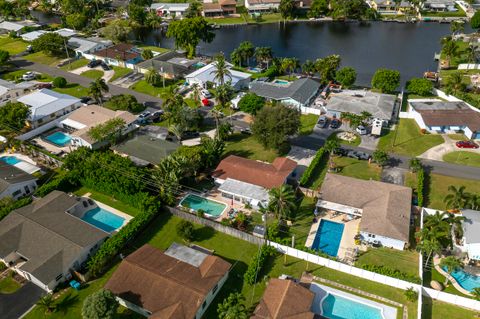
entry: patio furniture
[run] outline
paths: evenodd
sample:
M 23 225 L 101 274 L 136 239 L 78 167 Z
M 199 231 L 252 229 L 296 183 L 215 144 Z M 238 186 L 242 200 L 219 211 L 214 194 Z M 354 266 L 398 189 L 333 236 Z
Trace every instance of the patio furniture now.
M 78 281 L 74 280 L 71 280 L 69 283 L 70 286 L 76 290 L 80 290 L 81 285 Z

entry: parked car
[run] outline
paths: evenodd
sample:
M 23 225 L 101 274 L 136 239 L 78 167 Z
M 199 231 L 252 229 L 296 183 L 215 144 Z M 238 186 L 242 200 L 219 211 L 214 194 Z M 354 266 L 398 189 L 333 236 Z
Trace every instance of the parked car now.
M 100 60 L 91 60 L 87 65 L 88 68 L 94 68 L 102 64 L 102 61 Z
M 22 80 L 27 81 L 34 80 L 36 78 L 36 74 L 34 72 L 30 71 L 26 72 L 26 73 L 22 75 Z
M 456 144 L 457 147 L 460 148 L 472 148 L 476 149 L 479 148 L 479 145 L 472 141 L 457 141 Z
M 206 98 L 202 98 L 201 102 L 203 106 L 207 107 L 208 106 L 210 105 L 210 101 Z
M 368 154 L 364 152 L 356 151 L 352 150 L 347 152 L 346 156 L 360 160 L 367 160 L 371 158 L 372 157 Z
M 182 140 L 196 138 L 200 136 L 200 133 L 195 131 L 185 131 L 182 135 Z
M 39 83 L 36 85 L 37 89 L 50 89 L 52 88 L 52 84 L 50 83 Z
M 33 52 L 33 46 L 32 45 L 28 45 L 26 49 L 27 52 Z
M 339 128 L 341 126 L 341 122 L 337 119 L 334 118 L 334 120 L 333 118 L 330 124 L 330 128 L 335 129 Z
M 320 117 L 317 123 L 317 127 L 321 128 L 325 128 L 327 126 L 328 122 L 328 120 L 326 116 L 320 116 Z
M 207 99 L 212 97 L 212 95 L 208 90 L 204 89 L 202 91 L 201 89 L 201 94 L 204 98 L 208 98 Z
M 250 128 L 248 127 L 244 128 L 241 128 L 240 131 L 241 134 L 251 135 L 252 133 Z
M 162 110 L 158 110 L 160 111 L 156 111 L 151 115 L 150 120 L 154 122 L 157 122 L 161 120 L 162 116 L 164 113 L 164 111 Z
M 101 63 L 100 65 L 101 67 L 104 71 L 109 71 L 110 69 L 110 68 L 106 63 L 102 62 Z
M 356 128 L 356 132 L 361 135 L 366 135 L 367 133 L 367 129 L 362 125 L 361 125 Z

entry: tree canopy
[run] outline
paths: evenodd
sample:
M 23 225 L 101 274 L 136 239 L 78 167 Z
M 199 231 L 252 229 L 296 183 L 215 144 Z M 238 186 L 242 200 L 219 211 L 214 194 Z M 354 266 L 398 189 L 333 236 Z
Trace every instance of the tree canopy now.
M 480 29 L 480 11 L 476 11 L 472 18 L 470 20 L 470 24 L 473 30 L 474 29 Z
M 329 1 L 327 0 L 313 0 L 311 7 L 308 13 L 307 12 L 308 17 L 313 18 L 318 18 L 325 15 L 329 12 Z
M 395 70 L 391 70 L 382 68 L 376 71 L 372 79 L 371 83 L 373 88 L 378 89 L 383 93 L 392 93 L 399 87 L 400 83 L 400 72 Z
M 2 129 L 13 130 L 20 130 L 25 127 L 25 122 L 30 112 L 29 108 L 23 104 L 19 102 L 12 102 L 10 101 L 0 108 L 0 126 Z
M 128 21 L 126 20 L 121 19 L 117 19 L 112 21 L 105 27 L 100 31 L 103 36 L 111 40 L 116 43 L 123 42 L 127 40 L 128 35 L 131 31 L 132 29 Z
M 138 113 L 144 110 L 145 106 L 138 102 L 135 96 L 128 94 L 122 94 L 116 95 L 111 98 L 105 103 L 105 107 L 106 107 L 112 110 L 125 110 L 134 113 Z
M 66 39 L 62 36 L 57 33 L 50 32 L 43 34 L 32 42 L 32 46 L 33 50 L 37 52 L 41 51 L 48 55 L 55 56 L 63 56 L 66 54 L 65 49 L 65 43 Z
M 121 129 L 125 126 L 126 122 L 122 118 L 113 118 L 109 120 L 104 123 L 102 123 L 90 128 L 87 133 L 95 142 L 109 141 L 113 143 L 120 133 Z
M 180 20 L 174 20 L 169 25 L 167 33 L 167 37 L 172 37 L 175 41 L 175 45 L 177 48 L 181 48 L 187 51 L 187 56 L 191 58 L 195 56 L 196 52 L 196 48 L 199 42 L 202 41 L 209 43 L 214 40 L 215 34 L 212 32 L 211 27 L 203 17 L 196 17 L 192 18 L 187 18 Z
M 412 79 L 408 81 L 406 86 L 409 93 L 411 93 L 423 96 L 427 96 L 432 94 L 433 84 L 430 80 L 422 78 L 412 78 Z
M 84 300 L 82 310 L 82 319 L 114 319 L 119 305 L 113 293 L 104 289 L 100 289 L 102 290 L 97 291 L 90 295 Z
M 240 100 L 238 104 L 238 106 L 241 111 L 249 113 L 254 115 L 265 106 L 265 100 L 264 98 L 259 96 L 254 93 L 246 93 Z
M 279 7 L 278 9 L 283 19 L 291 19 L 294 17 L 295 13 L 295 9 L 296 9 L 294 0 L 281 0 L 280 3 Z
M 336 72 L 335 78 L 338 83 L 340 83 L 343 87 L 348 88 L 352 86 L 355 82 L 356 80 L 357 74 L 354 68 L 350 67 L 344 67 Z
M 4 50 L 0 50 L 0 65 L 4 65 L 10 58 L 10 56 L 9 52 Z

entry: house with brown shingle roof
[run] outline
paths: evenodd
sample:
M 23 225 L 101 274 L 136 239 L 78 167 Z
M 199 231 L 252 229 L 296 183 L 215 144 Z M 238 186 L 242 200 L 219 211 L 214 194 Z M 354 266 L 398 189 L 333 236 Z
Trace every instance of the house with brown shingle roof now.
M 115 294 L 120 304 L 134 311 L 150 318 L 167 319 L 200 319 L 228 277 L 231 264 L 216 256 L 209 255 L 203 250 L 199 250 L 175 243 L 173 243 L 164 253 L 153 246 L 147 244 L 125 258 L 104 287 Z
M 267 163 L 259 161 L 248 159 L 234 155 L 230 155 L 221 161 L 215 170 L 212 175 L 223 197 L 241 202 L 257 208 L 261 204 L 264 208 L 268 201 L 268 190 L 279 187 L 287 182 L 289 178 L 295 175 L 296 171 L 297 163 L 294 161 L 285 157 L 278 157 L 271 163 Z
M 261 300 L 257 306 L 251 319 L 313 319 L 315 315 L 311 310 L 311 308 L 315 295 L 314 293 L 305 287 L 291 280 L 286 280 L 274 278 L 268 282 L 267 287 Z
M 409 240 L 412 193 L 412 189 L 408 187 L 371 180 L 362 180 L 335 174 L 331 174 L 327 173 L 321 188 L 318 201 L 316 207 L 331 210 L 347 214 L 361 217 L 359 232 L 362 240 L 373 243 L 377 243 L 383 246 L 403 250 L 408 244 Z

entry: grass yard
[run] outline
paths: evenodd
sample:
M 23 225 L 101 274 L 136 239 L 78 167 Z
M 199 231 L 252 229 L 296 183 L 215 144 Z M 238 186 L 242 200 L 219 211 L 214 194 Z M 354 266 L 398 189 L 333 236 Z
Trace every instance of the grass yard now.
M 466 151 L 457 151 L 449 153 L 448 153 L 443 156 L 443 161 L 450 163 L 458 164 L 463 165 L 480 167 L 480 154 Z
M 375 164 L 369 164 L 368 161 L 362 160 L 358 160 L 353 158 L 345 157 L 334 157 L 333 160 L 339 170 L 338 174 L 351 177 L 365 180 L 369 180 L 371 179 L 376 180 L 380 180 L 381 176 L 381 168 Z
M 102 77 L 104 74 L 104 72 L 100 70 L 92 69 L 93 70 L 88 70 L 84 72 L 81 73 L 82 76 L 87 77 L 91 79 L 95 80 Z
M 49 56 L 42 52 L 36 52 L 24 56 L 24 59 L 32 62 L 53 66 L 57 66 L 64 58 L 57 57 L 53 56 Z
M 9 51 L 10 55 L 15 55 L 23 52 L 27 49 L 28 43 L 27 43 L 21 39 L 17 39 L 11 38 L 7 36 L 2 36 L 4 37 L 0 37 L 0 48 L 5 51 Z
M 310 114 L 302 114 L 300 118 L 301 122 L 301 125 L 299 130 L 299 134 L 302 135 L 310 135 L 313 131 L 313 129 L 317 122 L 319 116 L 318 115 Z
M 224 24 L 246 24 L 246 22 L 243 16 L 239 17 L 235 17 L 215 18 L 206 18 L 206 20 L 210 23 L 221 25 Z
M 433 279 L 434 280 L 442 284 L 442 286 L 445 282 L 445 277 L 441 274 L 434 268 L 430 269 L 432 270 L 427 270 L 424 272 L 424 276 L 423 280 L 424 282 L 424 286 L 429 287 L 430 287 L 430 283 Z M 449 283 L 447 287 L 444 286 L 443 292 L 450 293 L 454 295 L 462 296 L 467 298 L 469 297 L 460 292 L 450 283 Z
M 230 136 L 226 142 L 224 154 L 226 156 L 231 155 L 235 155 L 251 159 L 264 161 L 268 162 L 272 162 L 279 154 L 274 150 L 266 149 L 251 135 L 247 135 L 238 133 Z
M 426 206 L 432 208 L 441 210 L 445 210 L 446 208 L 444 201 L 445 196 L 449 194 L 448 190 L 448 186 L 452 185 L 458 188 L 462 185 L 466 187 L 465 191 L 471 193 L 480 193 L 480 183 L 478 180 L 474 180 L 464 179 L 453 177 L 436 174 L 430 174 L 427 180 L 426 194 Z
M 61 67 L 60 68 L 67 71 L 78 69 L 78 68 L 86 66 L 89 62 L 90 61 L 84 58 L 80 58 L 72 62 Z
M 1 280 L 0 281 L 0 294 L 11 294 L 15 292 L 22 287 L 21 286 L 21 285 L 11 277 L 9 275 Z
M 428 134 L 422 134 L 414 119 L 401 119 L 397 125 L 395 130 L 391 130 L 385 135 L 380 138 L 377 149 L 393 153 L 410 156 L 417 156 L 423 153 L 433 147 L 443 143 L 444 139 L 440 135 Z
M 96 191 L 83 187 L 76 191 L 75 192 L 77 195 L 82 196 L 87 193 L 91 193 L 89 197 L 100 202 L 112 207 L 131 216 L 135 216 L 141 212 L 140 210 L 124 203 L 112 197 Z
M 357 262 L 356 261 L 355 266 L 360 268 L 364 265 L 381 265 L 415 276 L 419 277 L 419 255 L 417 252 L 408 250 L 401 251 L 393 249 L 380 247 L 381 248 L 370 248 L 365 252 L 361 252 Z
M 145 81 L 147 80 L 141 80 L 131 86 L 130 89 L 132 89 L 138 92 L 146 94 L 157 97 L 161 97 L 162 93 L 166 91 L 169 86 L 173 85 L 177 85 L 184 82 L 180 81 L 176 82 L 167 80 L 166 82 L 166 86 L 164 89 L 163 86 L 155 87 Z
M 422 319 L 435 319 L 439 318 L 458 319 L 472 319 L 477 317 L 477 312 L 464 308 L 456 306 L 436 300 L 432 300 L 431 298 L 423 297 L 422 310 Z
M 298 248 L 304 247 L 307 238 L 311 228 L 314 215 L 313 214 L 316 205 L 316 201 L 314 198 L 305 196 L 301 200 L 301 202 L 297 211 L 293 224 L 289 229 L 289 239 L 293 234 L 295 237 L 295 247 Z
M 455 134 L 448 134 L 448 137 L 451 139 L 456 141 L 465 140 L 467 139 L 465 135 L 461 133 L 457 133 Z
M 149 50 L 160 53 L 164 53 L 170 51 L 170 49 L 158 47 L 157 46 L 145 45 L 139 44 L 141 45 L 137 45 L 137 47 L 142 49 L 145 50 Z
M 111 82 L 123 77 L 132 72 L 132 70 L 131 69 L 115 66 L 112 67 L 114 73 L 113 77 L 108 81 Z
M 338 135 L 341 132 L 334 132 L 329 136 L 327 140 L 332 140 L 336 139 L 341 145 L 358 146 L 360 145 L 361 141 L 361 139 L 359 135 L 357 134 L 355 134 L 355 139 L 351 141 L 349 141 L 339 138 Z
M 313 171 L 308 182 L 309 183 L 304 186 L 306 187 L 315 190 L 320 188 L 322 184 L 328 169 L 328 162 L 329 156 L 328 154 L 324 154 L 323 158 L 319 164 Z
M 8 81 L 19 82 L 23 81 L 22 80 L 22 75 L 28 72 L 28 70 L 27 70 L 19 69 L 21 70 L 17 70 L 11 71 L 1 74 L 1 78 Z M 54 79 L 49 75 L 45 74 L 38 74 L 36 79 L 34 80 L 41 82 L 50 82 Z
M 76 83 L 68 83 L 66 87 L 64 88 L 55 88 L 52 90 L 59 92 L 59 93 L 68 94 L 78 98 L 84 97 L 89 95 L 88 90 L 88 89 Z

